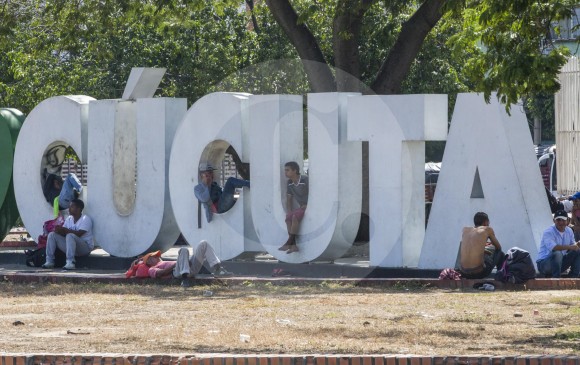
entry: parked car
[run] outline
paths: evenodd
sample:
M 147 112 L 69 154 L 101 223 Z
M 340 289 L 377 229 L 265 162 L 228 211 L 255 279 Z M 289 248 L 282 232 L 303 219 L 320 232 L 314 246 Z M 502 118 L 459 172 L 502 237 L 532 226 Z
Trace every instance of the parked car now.
M 438 178 L 441 168 L 441 162 L 429 162 L 425 164 L 425 224 L 426 226 L 428 221 L 432 202 L 433 200 L 437 184 Z

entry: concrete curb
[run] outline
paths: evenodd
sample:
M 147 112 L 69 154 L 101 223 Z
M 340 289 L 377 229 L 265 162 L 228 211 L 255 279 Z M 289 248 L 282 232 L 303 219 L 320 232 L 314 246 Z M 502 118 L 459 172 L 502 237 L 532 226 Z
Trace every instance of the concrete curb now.
M 224 278 L 216 278 L 209 276 L 202 276 L 193 280 L 191 284 L 206 285 L 221 283 L 241 284 L 248 281 L 259 283 L 270 283 L 276 285 L 316 285 L 326 282 L 330 282 L 341 285 L 348 285 L 364 287 L 398 288 L 405 289 L 424 289 L 428 288 L 472 290 L 475 283 L 488 282 L 493 284 L 497 290 L 567 290 L 580 288 L 580 279 L 561 278 L 557 279 L 539 279 L 531 280 L 524 284 L 516 284 L 504 283 L 491 280 L 473 280 L 469 279 L 455 280 L 444 280 L 425 278 L 320 278 L 294 277 L 269 277 L 239 276 Z M 3 280 L 14 283 L 97 283 L 120 284 L 157 285 L 176 285 L 180 280 L 164 279 L 140 279 L 136 278 L 126 279 L 124 273 L 98 272 L 90 272 L 34 269 L 22 271 L 1 269 L 0 274 Z

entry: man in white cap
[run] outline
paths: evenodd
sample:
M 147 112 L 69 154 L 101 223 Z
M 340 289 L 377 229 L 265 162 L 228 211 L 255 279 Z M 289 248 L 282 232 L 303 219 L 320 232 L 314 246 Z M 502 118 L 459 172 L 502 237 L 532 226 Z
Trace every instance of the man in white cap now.
M 208 163 L 200 164 L 199 170 L 200 174 L 200 183 L 194 187 L 194 193 L 199 202 L 203 205 L 206 215 L 207 222 L 211 222 L 213 213 L 222 213 L 227 211 L 235 204 L 234 194 L 236 188 L 250 187 L 250 181 L 232 177 L 228 178 L 223 189 L 214 180 L 213 166 Z
M 564 210 L 557 210 L 554 215 L 554 224 L 546 229 L 543 233 L 537 260 L 536 262 L 538 270 L 541 274 L 555 278 L 559 278 L 562 272 L 570 269 L 569 277 L 574 278 L 578 278 L 580 273 L 580 241 L 575 243 L 573 230 L 568 226 L 569 220 L 568 213 Z

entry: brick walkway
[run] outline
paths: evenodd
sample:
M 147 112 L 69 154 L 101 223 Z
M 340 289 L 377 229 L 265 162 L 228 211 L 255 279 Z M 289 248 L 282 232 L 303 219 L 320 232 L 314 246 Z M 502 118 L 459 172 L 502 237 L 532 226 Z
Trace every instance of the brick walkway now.
M 511 357 L 477 356 L 436 356 L 372 355 L 311 355 L 307 356 L 295 355 L 232 355 L 216 354 L 194 355 L 121 355 L 117 354 L 93 355 L 68 355 L 46 354 L 31 355 L 14 354 L 0 356 L 0 364 L 5 365 L 471 365 L 580 365 L 580 357 L 574 356 L 517 356 Z

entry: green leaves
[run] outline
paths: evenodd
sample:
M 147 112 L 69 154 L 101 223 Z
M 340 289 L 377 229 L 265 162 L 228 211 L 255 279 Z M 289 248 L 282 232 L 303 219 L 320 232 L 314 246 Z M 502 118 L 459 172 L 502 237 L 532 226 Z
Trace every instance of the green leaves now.
M 483 92 L 488 101 L 491 93 L 496 91 L 500 100 L 506 104 L 509 111 L 509 105 L 517 103 L 519 99 L 537 92 L 554 92 L 558 90 L 557 76 L 560 69 L 565 63 L 570 50 L 563 48 L 542 48 L 550 34 L 550 28 L 555 21 L 570 16 L 574 3 L 570 1 L 540 1 L 520 0 L 512 1 L 490 0 L 469 1 L 463 13 L 463 30 L 450 38 L 448 43 L 453 49 L 455 55 L 460 54 L 467 45 L 478 46 L 483 50 L 468 58 L 463 72 L 474 85 L 474 90 Z
M 297 54 L 263 2 L 255 1 L 252 13 L 238 0 L 40 0 L 6 1 L 0 11 L 0 105 L 13 106 L 27 112 L 44 98 L 61 94 L 86 94 L 99 98 L 120 97 L 132 66 L 166 67 L 168 71 L 161 85 L 160 95 L 186 97 L 192 102 L 210 90 L 265 91 L 303 92 L 309 89 L 300 63 L 280 68 L 276 60 L 297 58 Z M 482 91 L 488 99 L 493 91 L 509 105 L 517 102 L 519 98 L 539 92 L 553 92 L 558 89 L 556 76 L 570 51 L 555 47 L 549 42 L 550 26 L 570 15 L 575 3 L 571 1 L 523 0 L 446 0 L 443 9 L 445 14 L 424 41 L 420 52 L 412 62 L 401 90 L 407 93 L 455 93 L 461 91 Z M 292 4 L 298 15 L 298 22 L 309 27 L 329 65 L 334 64 L 334 41 L 355 39 L 361 81 L 370 86 L 406 22 L 425 1 L 381 0 L 292 0 Z M 357 17 L 357 9 L 364 9 L 359 33 L 345 27 L 332 34 L 337 13 Z M 251 66 L 262 65 L 267 72 L 237 72 Z M 254 32 L 252 27 L 259 27 L 260 32 Z
M 299 15 L 297 21 L 298 24 L 304 24 L 318 12 L 320 11 L 320 7 L 316 4 L 311 4 L 305 8 Z
M 256 48 L 256 36 L 246 30 L 248 15 L 239 11 L 239 2 L 175 1 L 164 1 L 165 7 L 160 8 L 161 1 L 146 0 L 126 1 L 91 0 L 75 1 L 54 0 L 50 1 L 31 0 L 19 9 L 20 16 L 15 20 L 11 38 L 0 38 L 0 105 L 16 107 L 27 113 L 42 100 L 51 96 L 67 94 L 86 94 L 100 99 L 121 97 L 131 67 L 166 67 L 167 71 L 157 95 L 188 98 L 190 103 L 205 95 L 211 87 L 255 59 L 252 54 Z

